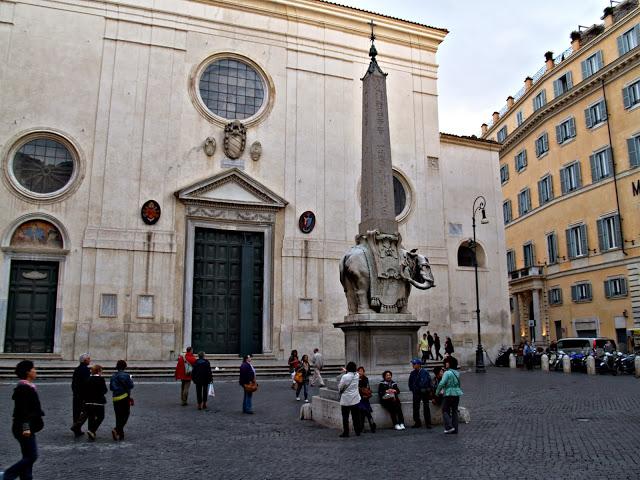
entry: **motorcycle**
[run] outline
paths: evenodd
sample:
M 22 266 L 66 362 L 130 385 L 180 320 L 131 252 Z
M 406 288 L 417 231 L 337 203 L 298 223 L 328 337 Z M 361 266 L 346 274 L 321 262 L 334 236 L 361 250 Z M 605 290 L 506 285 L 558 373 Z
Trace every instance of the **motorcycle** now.
M 597 373 L 604 374 L 609 373 L 615 376 L 618 372 L 618 357 L 615 353 L 605 352 L 601 356 L 595 357 L 595 364 Z
M 636 354 L 630 354 L 626 355 L 619 352 L 615 361 L 615 367 L 619 373 L 624 374 L 635 374 L 635 362 Z

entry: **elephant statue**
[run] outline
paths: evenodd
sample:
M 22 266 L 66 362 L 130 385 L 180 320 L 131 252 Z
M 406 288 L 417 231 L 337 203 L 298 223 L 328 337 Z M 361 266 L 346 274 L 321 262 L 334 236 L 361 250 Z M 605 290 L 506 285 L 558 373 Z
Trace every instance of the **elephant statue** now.
M 383 274 L 381 280 L 375 280 L 380 283 L 389 282 L 394 283 L 399 288 L 389 289 L 395 294 L 382 299 L 372 294 L 372 285 L 371 276 L 375 274 L 370 266 L 371 260 L 367 258 L 367 245 L 360 244 L 353 247 L 345 254 L 340 263 L 340 280 L 343 286 L 347 298 L 349 314 L 364 313 L 407 313 L 408 298 L 412 286 L 424 290 L 434 287 L 435 283 L 428 260 L 425 256 L 418 254 L 416 249 L 409 251 L 399 247 L 399 273 Z

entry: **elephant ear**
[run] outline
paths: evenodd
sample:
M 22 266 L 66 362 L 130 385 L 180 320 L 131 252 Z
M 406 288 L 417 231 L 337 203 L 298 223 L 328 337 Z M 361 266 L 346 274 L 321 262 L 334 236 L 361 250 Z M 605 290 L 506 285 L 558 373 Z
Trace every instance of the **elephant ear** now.
M 407 253 L 408 256 L 415 257 L 417 254 L 418 249 L 416 248 L 413 249 Z

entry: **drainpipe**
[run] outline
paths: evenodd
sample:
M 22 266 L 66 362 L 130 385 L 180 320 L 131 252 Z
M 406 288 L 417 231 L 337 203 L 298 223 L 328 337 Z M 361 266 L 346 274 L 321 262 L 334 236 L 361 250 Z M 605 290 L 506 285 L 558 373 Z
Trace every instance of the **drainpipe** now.
M 606 115 L 607 115 L 607 129 L 611 154 L 613 173 L 613 179 L 618 213 L 620 220 L 621 246 L 622 252 L 626 257 L 628 254 L 625 249 L 625 241 L 623 223 L 623 217 L 621 213 L 619 198 L 617 177 L 616 164 L 614 156 L 614 152 L 610 124 L 610 119 L 608 109 L 608 105 L 606 97 L 605 81 L 602 78 L 601 82 Z

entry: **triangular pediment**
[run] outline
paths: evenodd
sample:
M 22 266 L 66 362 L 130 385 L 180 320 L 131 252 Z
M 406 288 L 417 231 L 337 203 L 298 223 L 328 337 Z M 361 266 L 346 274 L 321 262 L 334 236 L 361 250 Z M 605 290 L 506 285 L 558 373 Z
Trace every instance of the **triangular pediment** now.
M 182 189 L 175 193 L 176 197 L 185 203 L 192 203 L 236 207 L 253 207 L 271 209 L 279 209 L 285 207 L 288 202 L 268 188 L 239 169 L 232 168 Z

